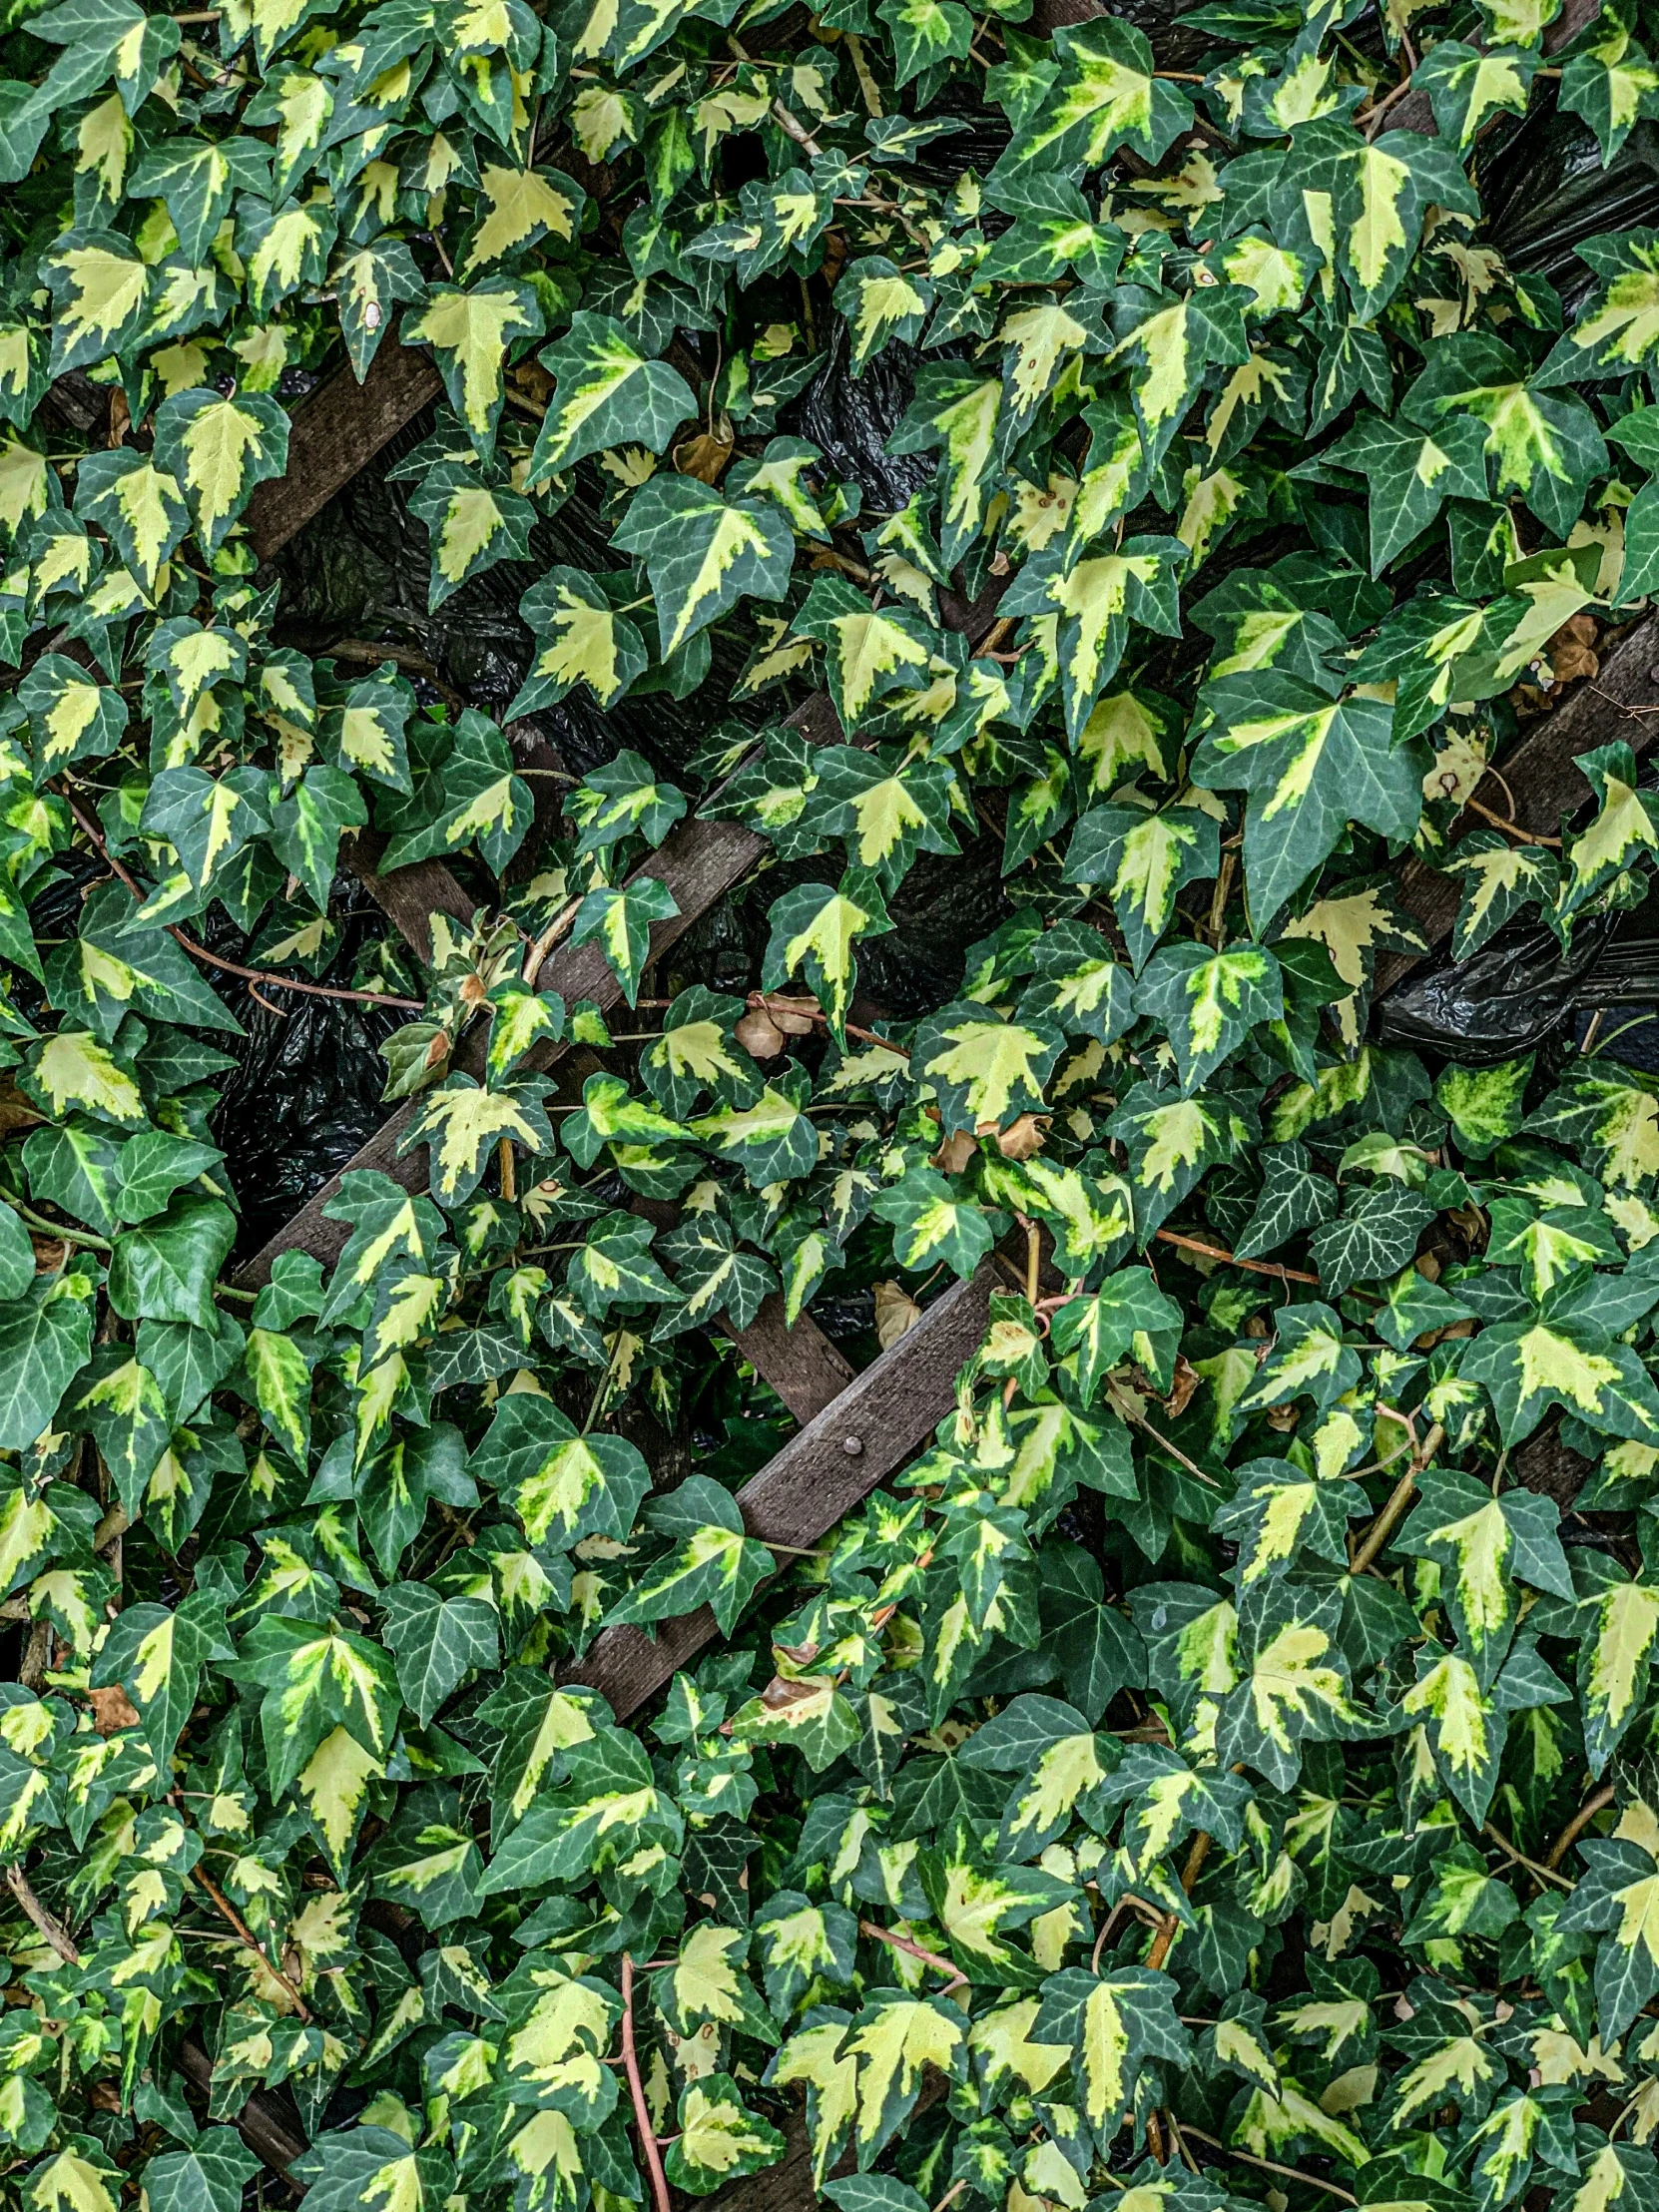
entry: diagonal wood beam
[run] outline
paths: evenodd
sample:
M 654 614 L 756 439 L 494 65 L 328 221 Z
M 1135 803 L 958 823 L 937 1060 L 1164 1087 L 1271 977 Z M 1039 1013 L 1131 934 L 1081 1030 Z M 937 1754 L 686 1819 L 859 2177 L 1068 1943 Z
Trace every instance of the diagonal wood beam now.
M 295 410 L 290 423 L 286 474 L 257 486 L 248 509 L 249 536 L 260 561 L 269 560 L 443 389 L 439 373 L 427 354 L 404 346 L 394 328 L 381 343 L 361 385 L 348 363 L 336 370 Z

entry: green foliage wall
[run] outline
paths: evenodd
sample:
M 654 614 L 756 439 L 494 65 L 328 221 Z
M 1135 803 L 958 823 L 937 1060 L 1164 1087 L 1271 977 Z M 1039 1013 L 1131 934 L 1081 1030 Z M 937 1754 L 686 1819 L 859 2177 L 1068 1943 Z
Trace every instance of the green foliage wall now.
M 657 2212 L 776 2162 L 803 2108 L 814 2175 L 842 2212 L 1043 2212 L 1353 2201 L 1446 2212 L 1659 2206 L 1659 1098 L 1600 1052 L 1444 1066 L 1369 1038 L 1377 954 L 1421 946 L 1393 892 L 1408 848 L 1457 879 L 1459 955 L 1529 911 L 1562 939 L 1644 895 L 1659 836 L 1623 722 L 1585 759 L 1593 821 L 1451 829 L 1485 762 L 1659 583 L 1659 231 L 1591 238 L 1574 306 L 1504 264 L 1482 228 L 1481 165 L 1529 110 L 1582 118 L 1609 162 L 1659 111 L 1659 76 L 1620 0 L 1561 42 L 1555 0 L 1216 0 L 1184 21 L 1179 72 L 1124 18 L 1045 30 L 1025 0 L 237 0 L 173 15 L 126 0 L 61 0 L 0 34 L 0 1594 L 20 1677 L 0 1685 L 0 2186 L 28 2212 L 238 2212 L 303 2185 L 316 2212 Z M 515 563 L 534 652 L 511 714 L 693 699 L 708 738 L 683 790 L 633 749 L 572 786 L 550 836 L 503 728 L 399 672 L 298 651 L 249 533 L 249 499 L 285 469 L 290 394 L 397 341 L 430 351 L 446 398 L 401 475 L 430 543 L 430 606 Z M 1002 1244 L 1053 1269 L 1003 1293 L 934 1443 L 810 1554 L 782 1558 L 745 1532 L 732 1449 L 665 1485 L 636 1446 L 712 1390 L 740 1436 L 788 1429 L 730 1345 L 776 1288 L 790 1313 L 874 1284 L 892 1328 Z M 231 1281 L 238 1199 L 212 1116 L 250 1000 L 206 936 L 270 981 L 368 993 L 414 1015 L 385 1048 L 429 1189 L 357 1171 L 328 1208 L 349 1238 L 333 1266 L 288 1251 L 256 1295 Z M 646 981 L 671 892 L 641 862 L 696 809 L 762 834 L 756 996 Z M 853 1018 L 859 963 L 921 854 L 1002 871 L 1006 900 L 948 1004 Z M 343 836 L 372 826 L 386 867 L 451 862 L 485 902 L 418 961 L 390 939 L 345 960 L 335 879 Z M 911 391 L 888 448 L 923 488 L 890 513 L 790 424 L 815 378 L 872 373 Z M 664 1624 L 708 1603 L 723 1639 L 629 1725 L 559 1672 L 610 1623 Z M 233 2125 L 254 2090 L 283 2090 L 313 2145 L 280 2183 Z M 541 982 L 556 942 L 596 946 L 634 1011 L 624 1023 Z M 1545 1420 L 1591 1467 L 1570 1522 L 1519 1477 Z M 565 502 L 610 549 L 587 567 L 556 557 Z M 578 1098 L 545 1070 L 560 1040 L 598 1055 Z

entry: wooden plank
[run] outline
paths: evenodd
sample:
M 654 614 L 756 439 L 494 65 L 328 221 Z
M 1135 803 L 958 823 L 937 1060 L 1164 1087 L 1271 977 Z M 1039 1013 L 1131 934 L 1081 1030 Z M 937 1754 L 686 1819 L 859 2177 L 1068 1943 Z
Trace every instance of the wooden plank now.
M 796 1419 L 807 1425 L 824 1411 L 854 1381 L 855 1371 L 806 1310 L 793 1327 L 786 1322 L 784 1294 L 775 1291 L 766 1298 L 749 1328 L 733 1333 L 740 1350 L 781 1397 Z
M 418 958 L 427 963 L 431 958 L 430 916 L 441 910 L 463 924 L 469 923 L 477 905 L 446 866 L 432 859 L 386 873 L 378 873 L 378 861 L 390 842 L 388 837 L 367 828 L 356 830 L 341 842 L 341 859 L 390 919 Z
M 1554 835 L 1562 817 L 1574 813 L 1593 796 L 1573 757 L 1615 740 L 1625 740 L 1639 758 L 1659 740 L 1659 613 L 1639 621 L 1603 661 L 1598 678 L 1581 682 L 1557 710 L 1531 724 L 1518 743 L 1497 765 L 1523 818 L 1519 827 Z M 1394 886 L 1394 899 L 1411 918 L 1431 949 L 1449 935 L 1460 903 L 1461 884 L 1413 854 L 1400 870 Z M 1382 952 L 1377 962 L 1373 996 L 1381 996 L 1416 967 L 1424 955 Z M 1508 803 L 1497 777 L 1489 770 L 1474 794 L 1495 812 L 1506 813 Z M 1466 809 L 1453 824 L 1447 843 L 1482 824 L 1480 817 Z
M 322 509 L 443 387 L 437 369 L 426 354 L 402 345 L 395 330 L 387 332 L 360 386 L 348 363 L 323 382 L 292 415 L 286 474 L 257 486 L 248 510 L 249 534 L 258 558 L 267 560 Z
M 969 1280 L 956 1283 L 929 1307 L 918 1324 L 867 1369 L 736 1494 L 747 1531 L 762 1542 L 797 1548 L 812 1546 L 913 1452 L 952 1407 L 956 1374 L 984 1338 L 990 1295 L 1002 1279 L 988 1262 Z M 631 1625 L 604 1630 L 584 1659 L 560 1678 L 601 1690 L 620 1720 L 632 1713 L 718 1632 L 712 1612 L 706 1609 L 665 1623 L 656 1641 Z

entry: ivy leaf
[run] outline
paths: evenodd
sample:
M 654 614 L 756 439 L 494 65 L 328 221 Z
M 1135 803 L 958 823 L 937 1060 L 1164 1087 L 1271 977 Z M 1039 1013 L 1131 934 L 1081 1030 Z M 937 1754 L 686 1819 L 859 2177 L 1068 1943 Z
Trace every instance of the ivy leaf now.
M 589 892 L 578 909 L 570 937 L 574 945 L 597 941 L 630 1006 L 635 1003 L 643 973 L 651 952 L 651 924 L 676 918 L 680 910 L 667 884 L 655 875 L 639 874 L 621 886 L 605 886 Z
M 1476 423 L 1453 415 L 1432 434 L 1367 413 L 1343 439 L 1322 454 L 1322 463 L 1350 469 L 1368 483 L 1372 574 L 1380 577 L 1388 564 L 1426 530 L 1448 497 L 1484 502 L 1488 495 L 1484 440 Z
M 1360 822 L 1386 837 L 1404 839 L 1413 835 L 1421 813 L 1420 774 L 1407 753 L 1393 746 L 1391 709 L 1354 696 L 1335 701 L 1294 677 L 1269 673 L 1220 679 L 1206 686 L 1204 697 L 1216 720 L 1196 751 L 1192 768 L 1194 781 L 1216 790 L 1242 789 L 1249 794 L 1243 855 L 1256 926 L 1260 930 L 1316 871 L 1352 822 Z
M 257 2156 L 247 2148 L 234 2128 L 218 2126 L 204 2130 L 186 2150 L 161 2154 L 146 2165 L 146 2188 L 158 2212 L 238 2212 L 245 2186 L 261 2170 Z
M 1297 1141 L 1286 1145 L 1266 1147 L 1258 1156 L 1264 1175 L 1263 1185 L 1243 1234 L 1236 1239 L 1233 1248 L 1239 1258 L 1258 1258 L 1278 1250 L 1294 1236 L 1321 1227 L 1332 1219 L 1340 1206 L 1340 1190 L 1328 1177 L 1316 1174 L 1306 1148 Z
M 673 1491 L 648 1503 L 642 1516 L 648 1528 L 669 1538 L 675 1547 L 637 1580 L 608 1617 L 611 1624 L 654 1622 L 678 1617 L 709 1604 L 723 1635 L 730 1635 L 740 1613 L 758 1586 L 775 1569 L 771 1552 L 745 1534 L 741 1511 L 733 1497 L 709 1476 L 693 1475 Z
M 845 1046 L 844 1020 L 851 1001 L 856 972 L 853 948 L 859 937 L 885 934 L 893 928 L 877 879 L 861 870 L 849 869 L 835 888 L 817 882 L 802 883 L 775 901 L 770 911 L 770 934 L 762 969 L 762 989 L 772 992 L 786 987 L 794 976 L 801 974 L 827 1015 L 837 1044 Z
M 156 1220 L 127 1230 L 117 1239 L 110 1259 L 109 1294 L 112 1306 L 125 1319 L 185 1320 L 210 1331 L 217 1320 L 212 1302 L 213 1286 L 234 1244 L 237 1231 L 236 1218 L 220 1200 L 180 1194 Z
M 316 763 L 305 770 L 288 797 L 277 802 L 272 810 L 272 847 L 280 861 L 308 890 L 319 912 L 325 912 L 337 863 L 340 838 L 345 831 L 364 826 L 368 813 L 355 781 L 341 771 Z
M 1636 122 L 1659 116 L 1659 72 L 1646 52 L 1633 40 L 1629 24 L 1612 13 L 1596 18 L 1565 64 L 1557 96 L 1562 109 L 1585 120 L 1596 134 L 1604 164 L 1612 162 Z
M 784 2137 L 768 2122 L 747 2110 L 736 2083 L 728 2075 L 717 2073 L 690 2084 L 681 2094 L 678 2109 L 679 2137 L 670 2145 L 664 2167 L 671 2185 L 699 2196 L 711 2194 L 725 2184 L 776 2162 L 785 2149 Z
M 1199 943 L 1169 945 L 1156 953 L 1135 984 L 1135 1011 L 1156 1018 L 1170 1039 L 1184 1090 L 1194 1091 L 1226 1061 L 1253 1029 L 1283 1017 L 1283 996 L 1279 964 L 1272 953 L 1257 945 L 1239 945 L 1215 953 Z
M 933 302 L 934 288 L 926 278 L 904 276 L 893 262 L 877 254 L 851 262 L 835 286 L 832 303 L 850 331 L 850 362 L 854 375 L 860 375 L 872 356 L 890 341 L 913 343 L 917 338 Z
M 1181 2063 L 1190 2051 L 1190 2039 L 1173 2011 L 1174 1982 L 1166 1974 L 1136 1966 L 1114 1966 L 1110 1973 L 1096 1973 L 1074 1966 L 1052 1974 L 1042 1983 L 1040 2005 L 1030 2031 L 1034 2041 L 1068 2048 L 1081 2113 L 1099 2141 L 1108 2141 L 1118 2128 L 1123 2107 L 1132 2100 L 1135 2080 L 1146 2056 Z
M 518 610 L 537 641 L 527 678 L 507 710 L 513 719 L 561 702 L 580 683 L 585 683 L 600 707 L 608 709 L 624 696 L 650 663 L 638 625 L 615 609 L 599 583 L 579 570 L 558 565 L 546 571 L 522 597 Z
M 623 324 L 606 315 L 581 310 L 573 317 L 568 330 L 541 351 L 539 359 L 557 381 L 531 455 L 529 482 L 538 486 L 571 467 L 578 460 L 611 447 L 634 443 L 653 453 L 665 452 L 679 424 L 697 413 L 697 398 L 678 370 L 640 350 Z
M 33 1280 L 20 1298 L 0 1304 L 0 1445 L 20 1453 L 28 1449 L 47 1427 L 68 1386 L 87 1362 L 91 1352 L 93 1308 L 98 1286 L 92 1276 L 78 1269 Z
M 432 1195 L 446 1206 L 458 1206 L 473 1194 L 501 1143 L 515 1144 L 531 1154 L 550 1154 L 554 1148 L 553 1134 L 542 1104 L 547 1078 L 512 1079 L 494 1090 L 482 1090 L 473 1079 L 457 1071 L 435 1089 L 424 1093 L 399 1141 L 400 1153 L 422 1144 L 430 1146 L 429 1178 Z
M 1060 28 L 1052 43 L 1061 66 L 1035 113 L 1022 123 L 995 174 L 1096 168 L 1125 146 L 1151 164 L 1158 165 L 1176 138 L 1191 125 L 1193 112 L 1186 98 L 1156 76 L 1152 50 L 1143 33 L 1123 21 L 1110 20 Z
M 433 820 L 393 836 L 379 864 L 386 873 L 475 842 L 488 868 L 499 875 L 521 845 L 533 819 L 534 803 L 530 787 L 517 775 L 512 753 L 501 731 L 488 718 L 469 708 L 461 712 L 446 747 L 440 809 Z
M 1393 1278 L 1413 1257 L 1421 1231 L 1437 1217 L 1435 1208 L 1423 1195 L 1389 1179 L 1382 1179 L 1346 1206 L 1342 1216 L 1319 1227 L 1310 1240 L 1310 1250 L 1323 1289 L 1331 1298 L 1339 1298 L 1355 1283 Z
M 500 1658 L 496 1608 L 481 1598 L 465 1595 L 446 1597 L 422 1583 L 396 1583 L 381 1592 L 378 1600 L 385 1614 L 385 1639 L 395 1658 L 399 1690 L 423 1728 L 470 1671 L 492 1669 Z
M 1068 738 L 1078 746 L 1103 688 L 1117 672 L 1132 622 L 1165 635 L 1179 634 L 1177 580 L 1188 554 L 1180 539 L 1150 536 L 1129 538 L 1114 552 L 1090 556 L 1069 567 L 1055 548 L 1036 555 L 1021 568 L 1000 603 L 1003 615 L 1057 616 L 1056 648 Z
M 465 583 L 502 560 L 524 561 L 529 555 L 529 533 L 536 514 L 530 502 L 512 491 L 482 482 L 476 465 L 445 461 L 428 471 L 409 499 L 410 509 L 429 529 L 431 567 L 427 606 L 433 612 Z
M 746 596 L 775 600 L 785 596 L 795 552 L 794 536 L 787 522 L 769 502 L 749 500 L 728 503 L 716 489 L 693 478 L 657 476 L 637 491 L 611 542 L 644 561 L 654 599 L 664 655 L 669 656 Z
M 41 262 L 41 272 L 55 304 L 50 372 L 53 379 L 127 349 L 136 338 L 150 299 L 151 271 L 130 241 L 106 230 L 87 229 L 64 232 Z
M 925 1272 L 943 1262 L 962 1280 L 971 1276 L 1007 1225 L 1006 1217 L 962 1200 L 947 1178 L 926 1167 L 911 1167 L 901 1181 L 880 1193 L 872 1209 L 873 1216 L 894 1226 L 893 1256 L 900 1268 Z
M 516 339 L 538 336 L 544 327 L 541 309 L 532 286 L 495 276 L 468 287 L 434 285 L 421 312 L 404 320 L 403 341 L 430 347 L 442 375 L 449 400 L 481 456 L 490 454 L 504 397 L 503 369 L 508 346 Z
M 155 591 L 160 570 L 181 542 L 191 518 L 180 485 L 171 474 L 129 446 L 85 456 L 77 471 L 75 511 L 87 520 L 96 522 L 109 534 L 123 562 L 147 593 Z
M 1525 114 L 1539 57 L 1519 47 L 1491 52 L 1450 39 L 1438 42 L 1413 73 L 1412 84 L 1428 93 L 1440 138 L 1464 154 L 1485 121 L 1499 111 Z
M 1560 1405 L 1602 1433 L 1650 1442 L 1659 1439 L 1659 1397 L 1641 1363 L 1628 1348 L 1591 1323 L 1538 1318 L 1488 1325 L 1465 1351 L 1458 1371 L 1466 1380 L 1484 1385 L 1493 1402 L 1504 1442 L 1511 1445 L 1531 1432 L 1551 1406 Z
M 1196 808 L 1178 807 L 1148 812 L 1120 805 L 1093 808 L 1078 822 L 1065 856 L 1065 879 L 1103 887 L 1124 936 L 1132 965 L 1138 973 L 1170 924 L 1178 894 L 1189 882 L 1214 879 L 1219 867 L 1219 826 L 1212 816 Z
M 1003 1022 L 986 1007 L 959 1000 L 929 1018 L 918 1031 L 911 1052 L 912 1070 L 934 1085 L 945 1129 L 976 1133 L 980 1128 L 1003 1128 L 1023 1113 L 1043 1110 L 1044 1086 L 1065 1043 L 1062 1033 L 1047 1022 Z
M 1488 1486 L 1463 1475 L 1441 1471 L 1422 1476 L 1421 1500 L 1394 1541 L 1397 1549 L 1434 1560 L 1441 1570 L 1441 1592 L 1460 1645 L 1471 1661 L 1482 1690 L 1490 1689 L 1507 1654 L 1520 1611 L 1517 1578 L 1536 1589 L 1573 1601 L 1576 1592 L 1556 1532 L 1559 1514 L 1553 1501 L 1520 1489 L 1493 1496 Z

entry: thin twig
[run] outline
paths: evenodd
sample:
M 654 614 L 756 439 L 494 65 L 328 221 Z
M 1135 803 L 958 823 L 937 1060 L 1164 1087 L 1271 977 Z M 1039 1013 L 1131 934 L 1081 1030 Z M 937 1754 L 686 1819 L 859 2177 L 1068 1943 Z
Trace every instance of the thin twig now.
M 828 1026 L 830 1018 L 822 1009 L 806 1007 L 773 994 L 757 991 L 750 993 L 746 1002 L 751 1009 L 772 1014 L 781 1013 Z M 842 1025 L 846 1035 L 889 1052 L 907 1062 L 909 1055 L 907 1049 L 876 1033 L 851 1022 Z
M 77 1965 L 82 1961 L 79 1949 L 62 1926 L 39 1901 L 20 1864 L 14 1863 L 6 1869 L 6 1881 L 23 1910 L 42 1936 L 67 1964 Z
M 328 999 L 366 1003 L 420 1012 L 425 1002 L 392 995 L 311 983 L 243 965 L 210 951 L 176 926 L 168 925 L 168 932 L 192 956 L 213 967 L 248 981 Z M 98 852 L 138 904 L 142 904 L 145 894 L 139 883 L 111 851 L 98 826 L 67 792 L 63 796 L 73 816 Z
M 816 140 L 790 111 L 781 99 L 774 99 L 772 107 L 772 118 L 789 137 L 816 159 L 822 151 Z
M 535 989 L 541 967 L 553 948 L 572 926 L 583 900 L 579 897 L 568 902 L 534 941 L 526 955 L 522 971 L 522 979 L 530 988 Z
M 1435 1454 L 1444 1438 L 1444 1427 L 1437 1422 L 1430 1430 L 1370 1528 L 1351 1564 L 1350 1574 L 1359 1575 L 1367 1571 L 1383 1547 L 1414 1493 L 1418 1477 Z
M 621 2023 L 622 2053 L 637 2126 L 646 2163 L 656 2212 L 672 2212 L 672 2203 L 646 2099 L 635 2045 L 633 1999 L 633 1961 L 626 1949 L 621 1956 L 621 1992 L 623 2008 Z
M 1328 2192 L 1351 2206 L 1359 2202 L 1353 2194 L 1334 2182 L 1281 2163 L 1261 2158 L 1228 2145 L 1188 2122 L 1182 2122 L 1183 2131 L 1194 2139 L 1218 2151 L 1227 2159 L 1245 2163 Z
M 1483 1824 L 1483 1833 L 1504 1855 L 1512 1863 L 1524 1869 L 1540 1881 L 1555 1883 L 1569 1892 L 1576 1887 L 1571 1880 L 1528 1858 L 1489 1820 Z
M 1615 1802 L 1614 1786 L 1609 1783 L 1601 1786 L 1588 1798 L 1558 1837 L 1547 1858 L 1546 1865 L 1551 1870 L 1557 1869 L 1576 1840 L 1597 1814 Z
M 293 2001 L 302 2021 L 309 2025 L 312 2016 L 299 1990 L 285 1972 L 273 1961 L 248 1925 L 203 1867 L 199 1864 L 190 1878 L 203 1889 L 221 1915 L 233 1929 L 244 1946 L 254 1952 Z
M 1563 848 L 1562 838 L 1527 830 L 1512 821 L 1501 816 L 1472 797 L 1465 802 L 1467 808 L 1495 827 L 1524 843 L 1554 848 L 1558 850 Z
M 947 1974 L 950 1978 L 941 1994 L 967 1982 L 968 1977 L 954 1962 L 917 1944 L 911 1939 L 884 1929 L 870 1921 L 860 1919 L 858 1926 L 861 1934 L 890 1945 Z
M 1209 1832 L 1200 1831 L 1195 1834 L 1181 1877 L 1182 1892 L 1190 1898 L 1208 1855 L 1212 1840 Z M 1173 1944 L 1180 1924 L 1178 1915 L 1171 1911 L 1166 1917 L 1149 1948 L 1145 1962 L 1148 1968 L 1155 1971 L 1161 1969 Z
M 1317 1275 L 1288 1268 L 1278 1263 L 1241 1258 L 1232 1252 L 1161 1227 L 1154 1234 L 1158 1240 L 1215 1260 L 1251 1271 L 1277 1277 L 1287 1282 L 1295 1282 L 1318 1288 L 1320 1281 Z

